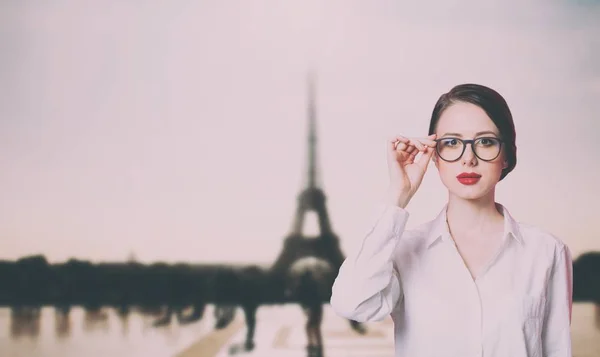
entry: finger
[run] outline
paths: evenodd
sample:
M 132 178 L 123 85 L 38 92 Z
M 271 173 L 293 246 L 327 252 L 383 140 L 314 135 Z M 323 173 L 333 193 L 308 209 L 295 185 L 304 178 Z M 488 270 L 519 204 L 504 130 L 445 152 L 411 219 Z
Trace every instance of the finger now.
M 396 149 L 396 151 L 401 152 L 405 152 L 410 153 L 414 151 L 419 151 L 417 147 L 409 140 L 411 139 L 406 139 L 406 142 L 398 142 Z
M 388 141 L 390 143 L 397 145 L 397 143 L 401 142 L 408 143 L 409 141 L 409 139 L 403 136 L 397 135 L 389 138 Z
M 425 138 L 419 138 L 419 140 L 421 143 L 430 147 L 435 147 L 437 143 L 435 140 L 433 140 Z
M 427 147 L 426 151 L 424 152 L 416 163 L 420 167 L 425 171 L 426 170 L 435 150 L 433 148 Z
M 409 164 L 413 162 L 416 155 L 420 152 L 415 146 L 411 144 L 407 144 L 403 142 L 399 142 L 395 150 L 389 152 L 388 159 L 393 160 L 400 162 L 404 164 Z M 408 142 L 408 139 L 405 140 Z
M 390 141 L 393 142 L 398 141 L 407 142 L 408 140 L 408 138 L 401 135 L 396 135 L 391 137 L 390 136 Z
M 421 143 L 418 139 L 414 138 L 411 138 L 410 140 L 410 144 L 414 145 L 419 151 L 424 151 L 425 149 L 425 145 Z
M 400 152 L 398 152 L 396 156 L 396 162 L 402 165 L 405 165 L 410 164 L 414 162 L 415 154 L 411 154 L 404 151 Z M 415 151 L 416 154 L 419 151 Z
M 413 145 L 411 144 L 408 145 L 404 144 L 406 147 L 405 146 L 404 151 L 410 154 L 414 152 L 415 154 L 418 153 L 419 150 Z
M 409 158 L 411 164 L 412 163 L 415 161 L 416 157 L 419 153 L 419 151 L 417 150 L 415 150 L 409 154 Z
M 419 141 L 422 144 L 426 146 L 434 147 L 437 143 L 433 138 L 434 138 L 435 134 L 433 134 L 429 136 L 424 138 L 411 138 L 411 139 Z
M 391 137 L 388 140 L 388 149 L 393 151 L 396 150 L 400 143 L 404 143 L 408 144 L 409 141 L 408 138 L 398 135 Z
M 403 142 L 398 142 L 396 147 L 395 147 L 394 151 L 399 152 L 408 152 L 409 149 L 410 151 L 410 146 L 407 144 Z
M 437 136 L 437 134 L 431 134 L 424 138 L 419 138 L 420 141 L 425 144 L 431 147 L 435 147 L 437 143 L 435 140 Z

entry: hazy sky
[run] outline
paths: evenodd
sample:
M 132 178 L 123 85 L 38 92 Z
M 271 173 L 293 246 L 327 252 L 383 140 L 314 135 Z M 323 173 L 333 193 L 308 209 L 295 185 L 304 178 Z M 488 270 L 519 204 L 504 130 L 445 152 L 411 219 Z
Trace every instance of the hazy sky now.
M 512 109 L 517 129 L 518 165 L 498 187 L 497 198 L 517 219 L 540 226 L 563 239 L 576 255 L 588 250 L 600 250 L 598 215 L 600 171 L 600 30 L 600 4 L 592 1 L 505 1 L 477 2 L 441 1 L 419 5 L 397 1 L 239 1 L 210 0 L 169 2 L 2 1 L 0 14 L 0 258 L 12 259 L 29 254 L 43 253 L 53 262 L 73 257 L 96 260 L 124 260 L 132 250 L 141 261 L 269 262 L 275 259 L 292 224 L 296 201 L 305 173 L 306 141 L 306 74 L 311 67 L 317 72 L 319 158 L 331 221 L 345 251 L 360 241 L 387 183 L 384 141 L 391 134 L 426 135 L 431 110 L 439 95 L 458 83 L 475 82 L 489 85 L 504 95 Z M 446 200 L 446 193 L 433 165 L 409 207 L 411 227 L 435 217 Z

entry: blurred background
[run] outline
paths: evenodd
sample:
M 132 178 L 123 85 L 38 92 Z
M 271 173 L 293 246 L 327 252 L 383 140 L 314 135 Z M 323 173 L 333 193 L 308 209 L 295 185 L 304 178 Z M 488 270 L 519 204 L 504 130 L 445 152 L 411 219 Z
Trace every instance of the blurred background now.
M 388 185 L 384 142 L 389 135 L 425 136 L 435 100 L 457 83 L 482 83 L 499 91 L 510 104 L 517 130 L 518 165 L 497 187 L 497 198 L 518 220 L 540 226 L 566 242 L 574 257 L 573 350 L 576 357 L 600 356 L 600 227 L 597 223 L 600 174 L 600 147 L 596 142 L 600 123 L 600 2 L 591 0 L 549 0 L 466 2 L 452 0 L 416 4 L 390 0 L 186 1 L 1 1 L 0 7 L 0 357 L 145 356 L 308 355 L 311 332 L 322 336 L 325 356 L 390 356 L 394 353 L 391 321 L 361 325 L 338 318 L 326 303 L 329 285 L 343 256 L 359 244 Z M 432 165 L 410 207 L 408 229 L 434 217 L 446 201 L 446 191 Z

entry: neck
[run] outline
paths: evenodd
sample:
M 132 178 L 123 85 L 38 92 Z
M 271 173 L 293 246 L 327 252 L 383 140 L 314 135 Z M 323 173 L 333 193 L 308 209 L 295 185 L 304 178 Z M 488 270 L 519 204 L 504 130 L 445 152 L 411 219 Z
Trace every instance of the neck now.
M 489 194 L 481 198 L 473 200 L 467 200 L 450 194 L 447 209 L 447 221 L 451 233 L 457 233 L 462 236 L 474 234 L 476 236 L 481 236 L 481 233 L 494 231 L 498 229 L 498 225 L 502 226 L 503 219 L 502 215 L 497 209 L 495 200 L 494 189 Z

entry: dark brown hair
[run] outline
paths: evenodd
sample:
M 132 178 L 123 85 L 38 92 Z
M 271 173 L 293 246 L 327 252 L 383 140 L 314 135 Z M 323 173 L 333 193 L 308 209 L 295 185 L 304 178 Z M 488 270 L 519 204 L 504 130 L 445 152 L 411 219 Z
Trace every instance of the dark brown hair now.
M 464 102 L 476 105 L 483 109 L 494 123 L 499 130 L 501 138 L 504 141 L 503 148 L 508 165 L 502 172 L 500 179 L 501 180 L 515 168 L 517 161 L 516 154 L 517 150 L 516 145 L 516 134 L 512 115 L 507 103 L 499 93 L 492 89 L 482 85 L 469 83 L 455 86 L 448 92 L 441 95 L 436 103 L 432 113 L 429 129 L 429 135 L 433 134 L 443 111 L 452 105 L 457 102 Z

